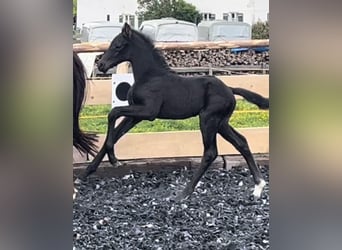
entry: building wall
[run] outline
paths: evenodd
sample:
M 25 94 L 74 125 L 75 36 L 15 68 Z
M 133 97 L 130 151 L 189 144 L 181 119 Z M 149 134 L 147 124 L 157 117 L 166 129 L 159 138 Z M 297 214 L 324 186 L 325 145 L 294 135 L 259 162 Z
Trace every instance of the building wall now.
M 223 12 L 240 12 L 244 14 L 244 21 L 250 24 L 257 22 L 258 20 L 265 21 L 267 20 L 267 14 L 269 11 L 269 0 L 184 0 L 196 6 L 200 12 L 210 12 L 215 14 L 217 19 L 222 19 Z M 138 5 L 136 0 L 77 0 L 77 27 L 81 27 L 83 23 L 91 21 L 105 21 L 107 17 L 109 13 L 111 21 L 119 21 L 119 14 L 132 14 L 134 15 L 137 10 Z M 136 17 L 135 24 L 136 29 L 138 21 Z
M 208 12 L 212 13 L 216 15 L 216 19 L 223 19 L 223 13 L 234 12 L 238 12 L 243 13 L 244 17 L 244 21 L 250 24 L 257 22 L 258 20 L 265 21 L 267 20 L 267 14 L 269 11 L 269 0 L 186 0 L 187 2 L 192 4 L 196 6 L 200 12 Z
M 107 15 L 110 15 L 110 21 L 119 22 L 119 15 L 124 14 L 135 14 L 138 5 L 136 0 L 77 0 L 77 17 L 76 24 L 78 28 L 82 27 L 82 24 L 87 22 L 94 21 L 107 21 Z M 135 22 L 137 25 L 137 20 Z

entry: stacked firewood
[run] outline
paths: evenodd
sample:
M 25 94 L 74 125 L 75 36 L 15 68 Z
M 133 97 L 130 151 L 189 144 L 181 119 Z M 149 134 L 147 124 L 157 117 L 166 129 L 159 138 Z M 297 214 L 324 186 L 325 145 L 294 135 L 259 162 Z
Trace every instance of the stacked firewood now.
M 267 69 L 269 66 L 269 51 L 257 52 L 251 49 L 247 51 L 239 52 L 233 52 L 229 49 L 225 48 L 214 48 L 210 49 L 192 49 L 186 50 L 166 49 L 160 50 L 170 68 L 175 68 L 178 74 L 185 75 L 209 75 L 209 68 L 212 68 L 212 74 L 217 75 L 244 74 L 246 73 L 253 74 L 263 74 L 262 69 Z M 99 55 L 95 61 L 95 71 L 97 76 L 102 76 L 111 77 L 112 73 L 116 72 L 116 69 L 111 69 L 106 75 L 98 71 L 96 65 L 97 61 L 103 56 Z M 200 67 L 207 68 L 207 70 L 197 70 L 196 67 Z M 183 68 L 184 70 L 180 71 L 176 68 Z M 184 68 L 190 69 L 188 71 Z
M 264 66 L 269 64 L 269 51 L 258 53 L 253 50 L 251 50 L 244 52 L 233 52 L 229 49 L 221 48 L 223 49 L 190 50 L 163 50 L 162 53 L 170 67 L 205 67 L 210 65 L 213 67 L 226 67 L 238 65 L 253 66 Z

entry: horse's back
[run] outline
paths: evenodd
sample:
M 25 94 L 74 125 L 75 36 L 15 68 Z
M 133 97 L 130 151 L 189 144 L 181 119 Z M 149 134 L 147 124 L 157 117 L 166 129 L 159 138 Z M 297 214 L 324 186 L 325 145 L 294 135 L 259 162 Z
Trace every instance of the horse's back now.
M 185 77 L 172 74 L 161 77 L 160 84 L 162 84 L 162 96 L 163 100 L 160 112 L 158 116 L 159 118 L 174 119 L 182 119 L 198 115 L 205 107 L 212 95 L 220 96 L 221 94 L 224 98 L 228 98 L 231 94 L 229 89 L 217 78 L 208 76 L 197 76 Z

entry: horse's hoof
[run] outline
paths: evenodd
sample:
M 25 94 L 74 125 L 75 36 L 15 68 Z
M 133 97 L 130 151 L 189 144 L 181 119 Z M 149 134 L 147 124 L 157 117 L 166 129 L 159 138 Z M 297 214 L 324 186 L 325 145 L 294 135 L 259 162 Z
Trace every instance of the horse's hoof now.
M 114 168 L 117 168 L 123 165 L 120 161 L 116 160 L 118 161 L 116 161 L 112 163 L 111 163 Z
M 177 195 L 176 196 L 174 200 L 177 202 L 179 202 L 185 200 L 189 198 L 192 192 L 187 192 L 185 189 L 184 191 Z
M 74 181 L 74 184 L 81 184 L 83 181 L 79 178 L 81 177 L 77 177 Z
M 255 198 L 255 200 L 258 200 L 260 197 L 264 187 L 266 184 L 267 183 L 263 180 L 262 179 L 258 185 L 255 185 L 254 191 L 253 194 Z
M 185 200 L 189 198 L 189 195 L 187 195 L 182 193 L 178 195 L 177 195 L 174 200 L 177 202 L 180 202 Z
M 75 181 L 76 184 L 76 180 L 78 182 L 86 182 L 88 179 L 88 173 L 83 173 L 82 175 L 81 173 Z
M 79 191 L 75 188 L 72 189 L 74 189 L 73 192 L 73 199 L 74 201 L 76 197 L 76 193 Z
M 114 155 L 112 155 L 108 154 L 108 159 L 112 166 L 116 168 L 122 165 Z

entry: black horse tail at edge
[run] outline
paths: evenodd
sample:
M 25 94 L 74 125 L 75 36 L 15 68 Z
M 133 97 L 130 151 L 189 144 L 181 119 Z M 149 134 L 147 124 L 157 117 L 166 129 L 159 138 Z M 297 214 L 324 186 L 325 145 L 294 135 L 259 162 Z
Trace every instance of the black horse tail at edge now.
M 80 128 L 79 121 L 79 117 L 81 109 L 84 103 L 86 88 L 86 78 L 85 69 L 81 61 L 76 52 L 73 52 L 73 144 L 77 150 L 83 153 L 89 153 L 95 155 L 97 152 L 95 143 L 97 142 L 97 138 L 96 134 L 83 132 Z
M 269 99 L 262 96 L 254 92 L 241 88 L 231 88 L 234 94 L 241 96 L 247 100 L 247 101 L 252 103 L 256 105 L 261 109 L 269 109 Z

